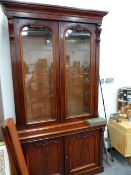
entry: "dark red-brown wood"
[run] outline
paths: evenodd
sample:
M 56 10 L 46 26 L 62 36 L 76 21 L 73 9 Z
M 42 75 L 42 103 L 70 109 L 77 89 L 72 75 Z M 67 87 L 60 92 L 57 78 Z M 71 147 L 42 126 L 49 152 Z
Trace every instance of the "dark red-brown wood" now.
M 40 4 L 36 3 L 38 4 L 23 2 L 22 2 L 15 0 L 0 0 L 1 3 L 3 4 L 6 15 L 11 17 L 12 16 L 17 17 L 30 18 L 49 19 L 65 21 L 82 22 L 94 23 L 97 24 L 101 24 L 102 20 L 102 18 L 109 12 L 104 11 L 92 10 L 82 9 L 72 8 L 61 6 L 51 5 L 45 4 L 47 5 Z M 30 15 L 29 11 L 32 12 Z
M 19 103 L 17 102 L 16 105 L 16 115 L 20 117 L 17 117 L 16 119 L 18 128 L 22 128 L 26 126 L 26 106 L 25 93 L 24 80 L 24 76 L 22 68 L 23 63 L 22 50 L 21 33 L 22 28 L 26 26 L 35 24 L 39 20 L 20 19 L 14 19 L 15 27 L 15 32 L 14 30 L 15 36 L 15 42 L 17 46 L 14 49 L 15 49 L 15 57 L 13 54 L 12 58 L 12 62 L 14 63 L 12 66 L 12 71 L 15 75 L 14 84 L 14 92 L 15 92 L 19 93 L 15 95 L 15 99 L 20 102 Z M 56 86 L 55 93 L 55 105 L 56 103 L 55 116 L 56 120 L 49 122 L 44 123 L 44 125 L 49 125 L 49 123 L 56 123 L 60 122 L 60 103 L 59 98 L 60 94 L 59 81 L 59 62 L 58 35 L 58 23 L 57 23 L 53 21 L 47 21 L 43 20 L 45 21 L 39 21 L 39 25 L 44 26 L 42 27 L 47 26 L 51 28 L 53 32 L 54 36 L 54 44 L 55 70 L 55 82 Z M 43 126 L 43 124 L 39 122 L 39 126 Z M 31 127 L 33 125 L 31 124 L 29 125 L 27 125 L 27 127 Z M 35 124 L 35 127 L 37 127 L 37 124 Z M 19 49 L 16 48 L 18 47 L 18 48 L 21 48 Z M 17 61 L 14 60 L 16 59 Z
M 63 142 L 62 138 L 58 138 L 54 139 L 44 139 L 36 141 L 31 142 L 27 144 L 23 145 L 23 148 L 27 162 L 27 164 L 29 171 L 31 175 L 38 175 L 36 174 L 45 175 L 59 174 L 63 175 L 64 174 L 63 169 L 64 164 L 63 163 L 64 160 L 63 159 L 64 154 L 63 153 Z
M 102 161 L 103 139 L 104 125 L 102 125 L 91 127 L 86 123 L 86 119 L 98 117 L 98 91 L 99 69 L 99 59 L 100 37 L 102 19 L 108 12 L 73 8 L 55 6 L 21 2 L 10 0 L 0 0 L 3 7 L 3 10 L 8 19 L 12 66 L 13 79 L 16 115 L 16 124 L 24 153 L 29 170 L 29 175 L 47 175 L 58 174 L 65 175 L 74 174 L 84 175 L 88 174 L 93 175 L 103 171 Z M 21 31 L 24 26 L 35 26 L 36 24 L 40 27 L 48 26 L 53 31 L 54 41 L 54 60 L 55 72 L 54 76 L 55 84 L 55 120 L 49 121 L 30 123 L 27 122 L 25 93 L 25 87 L 23 68 L 23 59 L 22 48 Z M 82 28 L 90 33 L 90 87 L 89 112 L 85 115 L 67 118 L 66 117 L 66 101 L 65 103 L 66 95 L 65 72 L 65 32 L 68 28 L 76 26 Z
M 66 137 L 66 149 L 65 153 L 66 157 L 66 161 L 65 163 L 67 172 L 65 173 L 73 175 L 76 174 L 84 174 L 90 172 L 88 171 L 92 171 L 94 172 L 98 169 L 103 169 L 101 168 L 99 163 L 100 161 L 100 148 L 101 136 L 101 131 L 99 128 L 99 130 L 87 132 L 84 132 L 79 134 L 73 135 Z
M 8 153 L 10 161 L 11 161 L 11 165 L 13 166 L 13 174 L 20 175 L 29 175 L 28 169 L 27 168 L 25 160 L 21 146 L 20 141 L 18 137 L 18 135 L 15 124 L 14 123 L 13 119 L 10 118 L 8 119 L 2 124 L 2 129 L 1 127 L 3 134 L 4 138 Z
M 89 118 L 93 118 L 97 112 L 97 110 L 95 113 L 95 104 L 94 102 L 98 103 L 97 97 L 95 100 L 95 90 L 98 91 L 98 89 L 95 89 L 95 85 L 94 87 L 95 81 L 95 46 L 95 27 L 94 25 L 86 24 L 61 22 L 60 25 L 60 35 L 59 33 L 60 39 L 60 44 L 62 49 L 60 51 L 60 64 L 61 72 L 60 70 L 61 88 L 61 105 L 62 103 L 61 112 L 62 120 L 66 122 L 69 121 L 75 120 L 80 120 Z M 66 96 L 65 91 L 66 91 L 65 76 L 65 57 L 66 53 L 65 44 L 65 34 L 66 30 L 72 27 L 73 26 L 74 28 L 78 26 L 79 25 L 87 30 L 91 35 L 91 43 L 90 62 L 90 97 L 90 112 L 86 115 L 80 117 L 82 118 L 78 118 L 74 119 L 70 118 L 66 119 L 66 105 L 65 100 Z

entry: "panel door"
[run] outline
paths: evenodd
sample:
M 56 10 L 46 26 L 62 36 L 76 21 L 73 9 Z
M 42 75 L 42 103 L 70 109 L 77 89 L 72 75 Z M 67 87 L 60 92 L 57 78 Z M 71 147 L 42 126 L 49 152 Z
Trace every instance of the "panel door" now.
M 94 100 L 95 96 L 95 61 L 95 27 L 94 25 L 78 23 L 70 23 L 62 22 L 64 23 L 60 23 L 60 46 L 61 44 L 60 57 L 61 79 L 61 107 L 62 113 L 61 111 L 62 118 L 64 121 L 77 120 L 91 116 L 93 116 L 95 108 Z
M 66 157 L 66 161 L 65 165 L 67 172 L 65 173 L 73 175 L 78 174 L 87 174 L 87 172 L 92 171 L 96 169 L 102 165 L 100 165 L 101 159 L 100 155 L 101 153 L 101 146 L 100 148 L 101 142 L 101 136 L 100 131 L 93 131 L 89 132 L 86 132 L 70 136 L 66 137 L 65 141 L 66 149 L 66 153 L 65 151 Z
M 65 174 L 62 172 L 64 171 L 63 166 L 63 159 L 64 161 L 63 152 L 63 144 L 62 140 L 58 138 L 59 139 L 56 139 L 42 140 L 29 143 L 23 145 L 23 148 L 29 171 L 29 174 L 32 175 L 61 175 Z
M 60 120 L 59 87 L 59 64 L 58 41 L 58 22 L 39 20 L 19 19 L 15 19 L 15 38 L 16 36 L 14 52 L 12 56 L 13 62 L 12 67 L 13 65 L 14 87 L 15 96 L 16 114 L 16 120 L 18 128 L 22 128 L 26 126 L 29 127 L 34 124 L 36 125 L 40 125 L 44 122 L 45 125 L 52 123 L 58 123 Z

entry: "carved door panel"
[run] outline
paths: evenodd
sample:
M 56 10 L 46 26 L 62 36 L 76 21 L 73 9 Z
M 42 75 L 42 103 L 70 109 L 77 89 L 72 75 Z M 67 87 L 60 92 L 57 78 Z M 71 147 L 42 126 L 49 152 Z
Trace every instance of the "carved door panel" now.
M 86 175 L 89 170 L 91 171 L 96 168 L 100 166 L 99 164 L 100 160 L 100 140 L 101 140 L 99 131 L 95 131 L 91 132 L 86 132 L 79 134 L 66 137 L 66 144 L 65 148 L 66 160 L 65 169 L 67 170 L 67 174 L 72 174 L 70 175 L 78 174 L 82 174 L 86 173 Z
M 58 138 L 59 139 L 54 139 L 37 141 L 33 143 L 28 143 L 23 146 L 24 151 L 26 160 L 30 175 L 63 175 L 63 142 L 62 140 Z

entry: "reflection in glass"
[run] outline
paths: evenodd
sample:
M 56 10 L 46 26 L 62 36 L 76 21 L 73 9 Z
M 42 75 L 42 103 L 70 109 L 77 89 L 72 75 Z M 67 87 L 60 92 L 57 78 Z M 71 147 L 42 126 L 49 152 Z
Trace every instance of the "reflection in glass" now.
M 65 44 L 66 50 L 65 60 L 66 60 L 65 68 L 65 72 L 66 96 L 66 117 L 70 117 L 83 115 L 88 113 L 89 112 L 89 108 L 90 88 L 90 33 L 87 31 L 83 30 L 77 31 L 79 30 L 74 30 L 68 29 L 65 34 L 65 38 L 66 42 Z
M 22 52 L 23 60 L 23 65 L 25 84 L 25 94 L 27 110 L 27 122 L 29 123 L 43 121 L 53 120 L 54 118 L 54 77 L 53 56 L 53 34 L 50 28 L 47 27 L 43 28 L 36 29 L 34 28 L 24 27 L 21 33 L 22 40 L 23 54 Z

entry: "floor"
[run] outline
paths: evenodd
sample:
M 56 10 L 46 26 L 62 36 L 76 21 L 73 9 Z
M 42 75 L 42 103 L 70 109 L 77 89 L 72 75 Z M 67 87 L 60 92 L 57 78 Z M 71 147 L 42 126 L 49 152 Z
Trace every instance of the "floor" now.
M 102 173 L 97 174 L 99 175 L 131 175 L 131 166 L 128 165 L 128 158 L 123 157 L 122 155 L 115 150 L 113 150 L 114 160 L 114 162 L 108 161 L 106 161 L 106 157 L 104 154 L 104 163 L 103 161 L 104 168 L 104 172 Z

